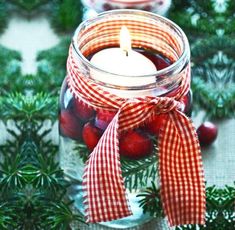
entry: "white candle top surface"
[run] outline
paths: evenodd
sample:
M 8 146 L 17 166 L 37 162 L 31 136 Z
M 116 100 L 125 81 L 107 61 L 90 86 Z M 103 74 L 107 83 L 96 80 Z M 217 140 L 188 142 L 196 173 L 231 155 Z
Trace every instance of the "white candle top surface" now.
M 104 49 L 98 52 L 92 57 L 90 62 L 96 67 L 104 71 L 92 70 L 91 74 L 94 79 L 110 84 L 120 86 L 140 86 L 150 84 L 155 82 L 155 76 L 145 77 L 139 77 L 141 76 L 154 74 L 157 70 L 153 62 L 146 57 L 142 54 L 136 51 L 132 50 L 131 45 L 131 37 L 127 27 L 123 26 L 120 32 L 120 48 L 110 48 Z M 116 74 L 118 75 L 111 75 Z
M 140 53 L 137 52 L 133 50 L 131 50 L 127 52 L 119 48 L 109 48 L 100 51 L 95 54 L 91 59 L 91 63 L 97 67 L 105 71 L 116 74 L 127 76 L 135 76 L 148 75 L 152 74 L 156 72 L 156 68 L 154 64 L 150 60 Z

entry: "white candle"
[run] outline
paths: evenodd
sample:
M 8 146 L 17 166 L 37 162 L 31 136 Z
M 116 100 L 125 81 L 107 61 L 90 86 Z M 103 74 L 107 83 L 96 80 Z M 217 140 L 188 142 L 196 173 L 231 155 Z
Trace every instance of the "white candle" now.
M 131 38 L 128 30 L 126 27 L 122 27 L 120 34 L 120 48 L 109 48 L 102 50 L 98 52 L 92 57 L 91 62 L 94 66 L 107 72 L 111 74 L 104 73 L 96 70 L 91 73 L 93 78 L 99 81 L 109 84 L 126 87 L 137 86 L 142 86 L 157 82 L 155 78 L 154 73 L 156 73 L 156 68 L 152 61 L 143 55 L 131 49 Z M 145 75 L 152 75 L 153 76 L 139 77 Z M 113 74 L 118 74 L 119 76 Z

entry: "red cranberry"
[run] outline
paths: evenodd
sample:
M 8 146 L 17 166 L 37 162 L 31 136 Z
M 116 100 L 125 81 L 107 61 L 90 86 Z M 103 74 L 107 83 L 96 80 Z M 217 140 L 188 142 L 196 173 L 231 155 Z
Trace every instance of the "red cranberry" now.
M 75 115 L 76 116 L 82 120 L 83 121 L 87 121 L 94 117 L 95 113 L 94 109 L 90 106 L 89 106 L 83 102 L 76 99 L 73 102 L 73 111 Z
M 80 122 L 76 119 L 72 113 L 67 110 L 62 110 L 59 117 L 59 128 L 61 135 L 77 140 L 81 139 L 82 133 L 82 126 Z
M 90 151 L 92 151 L 95 147 L 97 144 L 99 140 L 102 135 L 102 131 L 99 128 L 95 127 L 93 123 L 89 122 L 85 124 L 83 128 L 82 135 L 84 143 L 85 143 Z
M 105 130 L 114 117 L 116 113 L 116 112 L 109 111 L 105 110 L 99 110 L 96 115 L 95 122 L 95 126 L 96 126 L 101 129 L 104 130 Z
M 211 144 L 215 141 L 218 134 L 218 130 L 215 124 L 214 124 L 210 122 L 205 122 L 198 127 L 197 132 L 200 144 L 203 146 L 207 146 Z
M 121 135 L 119 145 L 120 151 L 120 155 L 126 157 L 130 159 L 134 159 L 134 160 L 143 158 L 148 156 L 152 153 L 154 146 L 153 147 L 153 142 L 147 134 L 138 130 L 131 130 L 133 131 L 129 131 Z

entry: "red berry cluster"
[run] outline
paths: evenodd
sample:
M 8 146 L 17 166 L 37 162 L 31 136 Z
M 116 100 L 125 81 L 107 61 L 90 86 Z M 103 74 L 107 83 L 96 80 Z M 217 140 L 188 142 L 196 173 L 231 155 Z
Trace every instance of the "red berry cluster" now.
M 87 126 L 84 124 L 88 124 L 95 116 L 95 112 L 94 109 L 83 102 L 78 100 L 79 99 L 72 98 L 69 102 L 68 106 L 65 108 L 61 108 L 59 119 L 59 123 L 60 133 L 64 136 L 68 137 L 75 140 L 80 140 L 82 139 L 84 127 Z
M 110 123 L 116 114 L 116 111 L 99 110 L 95 111 L 93 108 L 82 101 L 75 98 L 71 96 L 69 101 L 66 105 L 61 107 L 59 119 L 59 126 L 61 135 L 65 136 L 75 140 L 83 141 L 86 145 L 90 152 L 93 150 L 99 141 L 103 133 Z M 161 129 L 167 116 L 166 114 L 160 114 L 155 116 L 139 128 L 120 133 L 119 142 L 119 149 L 121 155 L 130 159 L 140 159 L 150 155 L 153 151 L 154 147 L 154 138 L 158 137 Z M 184 112 L 188 112 L 191 102 L 191 94 L 183 98 Z M 62 106 L 65 100 L 62 97 L 61 102 Z M 63 88 L 64 92 L 68 91 L 67 87 Z M 63 97 L 65 97 L 66 93 L 62 93 Z

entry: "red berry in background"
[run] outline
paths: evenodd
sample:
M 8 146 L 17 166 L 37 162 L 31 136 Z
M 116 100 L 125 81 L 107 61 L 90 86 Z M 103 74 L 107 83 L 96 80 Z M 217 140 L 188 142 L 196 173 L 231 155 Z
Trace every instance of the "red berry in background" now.
M 60 133 L 64 136 L 77 140 L 81 139 L 82 135 L 82 126 L 81 124 L 71 112 L 67 110 L 62 110 L 59 116 L 59 127 Z
M 134 159 L 135 160 L 143 158 L 150 155 L 152 153 L 154 146 L 153 147 L 153 142 L 147 134 L 138 130 L 131 130 L 133 131 L 129 131 L 121 135 L 119 143 L 120 155 L 126 157 L 130 159 Z
M 78 100 L 79 99 L 75 99 L 73 102 L 73 111 L 75 115 L 76 116 L 82 120 L 83 121 L 87 121 L 93 117 L 94 117 L 95 113 L 94 109 L 83 102 Z
M 167 117 L 167 115 L 165 114 L 158 114 L 160 115 L 155 115 L 153 119 L 145 125 L 145 130 L 151 134 L 157 136 L 159 136 L 160 130 L 162 127 L 164 122 Z
M 85 143 L 90 151 L 92 151 L 95 147 L 97 144 L 99 140 L 102 135 L 102 131 L 99 128 L 95 127 L 93 123 L 91 122 L 89 122 L 85 124 L 83 128 L 82 135 L 84 143 Z
M 95 126 L 103 130 L 105 130 L 114 117 L 116 113 L 116 112 L 104 110 L 99 110 L 96 115 L 95 122 Z
M 217 126 L 214 124 L 210 122 L 205 122 L 198 127 L 197 132 L 200 144 L 203 146 L 207 146 L 213 143 L 215 140 L 217 136 L 218 132 Z

